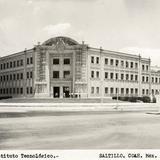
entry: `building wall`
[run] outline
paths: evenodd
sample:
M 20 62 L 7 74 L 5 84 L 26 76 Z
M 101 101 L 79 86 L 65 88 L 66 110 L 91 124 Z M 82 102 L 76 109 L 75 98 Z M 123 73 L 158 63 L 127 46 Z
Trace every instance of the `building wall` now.
M 31 51 L 26 51 L 20 52 L 16 54 L 11 55 L 1 58 L 0 59 L 0 93 L 1 97 L 12 96 L 12 97 L 16 97 L 33 96 L 34 93 L 33 88 L 34 81 L 33 72 L 33 50 L 29 50 Z
M 59 86 L 59 99 L 67 96 L 69 90 L 69 96 L 73 96 L 75 95 L 82 98 L 92 98 L 101 97 L 105 98 L 113 96 L 142 96 L 154 94 L 154 95 L 160 93 L 160 72 L 151 69 L 151 59 L 143 58 L 139 55 L 134 55 L 118 52 L 103 50 L 102 48 L 98 49 L 89 47 L 85 43 L 79 44 L 70 38 L 62 37 L 54 38 L 48 40 L 41 45 L 39 44 L 32 49 L 21 52 L 0 58 L 0 96 L 27 97 L 55 97 L 55 91 Z M 64 64 L 64 59 L 69 59 L 69 64 Z M 55 71 L 59 73 L 58 77 L 54 77 Z M 58 59 L 58 64 L 54 64 L 54 59 Z

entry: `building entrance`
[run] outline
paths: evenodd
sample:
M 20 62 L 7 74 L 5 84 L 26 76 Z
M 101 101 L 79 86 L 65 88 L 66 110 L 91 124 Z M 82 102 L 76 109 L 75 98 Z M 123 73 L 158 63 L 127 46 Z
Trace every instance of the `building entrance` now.
M 69 87 L 63 87 L 63 97 L 66 98 L 70 97 L 70 94 Z
M 59 98 L 60 96 L 60 87 L 53 87 L 53 97 L 55 98 Z

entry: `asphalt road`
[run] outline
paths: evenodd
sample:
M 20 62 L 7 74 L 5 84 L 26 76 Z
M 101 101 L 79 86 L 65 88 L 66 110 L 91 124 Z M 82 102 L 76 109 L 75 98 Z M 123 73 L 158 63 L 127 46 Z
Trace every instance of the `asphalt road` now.
M 160 149 L 160 115 L 148 114 L 144 112 L 55 112 L 51 112 L 46 111 L 46 112 L 33 111 L 31 112 L 13 112 L 0 113 L 0 149 L 67 149 Z

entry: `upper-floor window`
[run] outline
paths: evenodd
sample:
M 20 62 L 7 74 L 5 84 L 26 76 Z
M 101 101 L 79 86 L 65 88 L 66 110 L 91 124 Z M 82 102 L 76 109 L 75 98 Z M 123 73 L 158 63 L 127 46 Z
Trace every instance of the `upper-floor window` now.
M 138 81 L 138 75 L 135 75 L 135 81 Z
M 129 74 L 126 74 L 126 80 L 129 80 Z
M 149 66 L 147 64 L 146 66 L 146 70 L 148 71 L 149 70 Z
M 130 63 L 130 68 L 133 68 L 133 62 Z
M 108 79 L 108 72 L 105 72 L 105 79 Z
M 146 77 L 146 82 L 150 81 L 149 80 L 149 77 Z
M 121 74 L 121 80 L 124 80 L 124 74 Z
M 142 69 L 144 72 L 145 67 L 146 66 L 142 65 Z
M 145 77 L 143 75 L 142 77 L 142 82 L 146 81 L 145 80 Z
M 105 58 L 105 64 L 108 65 L 108 58 Z
M 129 66 L 128 61 L 126 61 L 126 68 L 130 67 Z
M 12 68 L 12 62 L 10 62 L 10 68 Z
M 16 61 L 13 62 L 13 67 L 16 67 Z
M 59 71 L 53 71 L 53 78 L 59 78 Z
M 63 77 L 66 78 L 70 78 L 70 71 L 64 71 L 64 73 Z
M 118 80 L 118 73 L 116 73 L 116 80 Z
M 133 81 L 133 74 L 131 74 L 131 81 Z
M 96 93 L 99 94 L 99 87 L 96 87 Z
M 29 64 L 29 58 L 27 58 L 27 64 Z
M 69 58 L 65 58 L 64 60 L 64 64 L 70 64 L 70 59 Z
M 110 79 L 113 79 L 114 78 L 114 74 L 112 73 L 110 73 Z
M 94 78 L 94 71 L 91 71 L 91 78 Z
M 116 66 L 120 65 L 119 64 L 119 60 L 116 60 Z
M 58 58 L 54 58 L 53 60 L 53 64 L 56 65 L 60 64 L 59 63 L 59 59 Z
M 17 67 L 19 67 L 19 60 L 17 60 Z
M 94 63 L 94 56 L 91 56 L 91 63 Z
M 30 57 L 30 64 L 33 64 L 33 57 Z
M 9 62 L 7 62 L 7 70 L 9 67 Z
M 124 65 L 124 61 L 122 59 L 121 61 L 121 67 L 125 66 Z
M 99 64 L 99 57 L 96 57 L 96 63 Z
M 114 60 L 112 58 L 110 61 L 110 65 L 114 65 Z
M 23 59 L 20 60 L 20 65 L 23 66 Z
M 136 61 L 135 66 L 135 68 L 138 68 L 138 63 Z
M 34 77 L 33 76 L 33 72 L 31 70 L 30 74 L 30 78 Z
M 96 77 L 99 78 L 99 71 L 96 72 Z

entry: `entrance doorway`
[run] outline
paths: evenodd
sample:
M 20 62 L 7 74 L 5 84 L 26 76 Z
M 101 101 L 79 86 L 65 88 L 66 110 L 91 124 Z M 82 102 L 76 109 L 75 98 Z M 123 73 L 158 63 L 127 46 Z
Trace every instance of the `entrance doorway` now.
M 70 94 L 69 87 L 63 87 L 63 97 L 65 98 L 69 98 L 70 96 Z
M 53 87 L 53 97 L 55 98 L 59 98 L 60 96 L 60 87 Z

